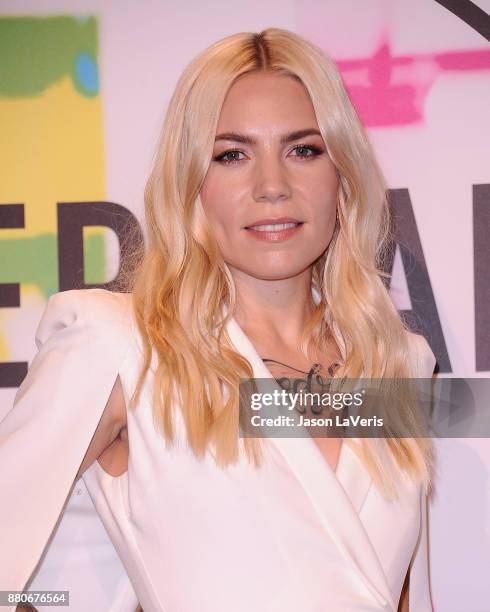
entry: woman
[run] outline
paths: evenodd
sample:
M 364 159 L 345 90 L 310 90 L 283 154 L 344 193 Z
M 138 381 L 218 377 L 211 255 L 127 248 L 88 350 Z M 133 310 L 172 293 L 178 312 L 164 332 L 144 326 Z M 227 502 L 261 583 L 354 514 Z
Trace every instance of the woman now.
M 313 365 L 324 376 L 390 378 L 431 377 L 436 362 L 426 340 L 407 331 L 389 297 L 379 267 L 390 227 L 383 178 L 333 63 L 320 50 L 291 32 L 271 27 L 259 34 L 241 33 L 223 39 L 198 56 L 184 71 L 171 100 L 145 198 L 149 248 L 121 294 L 97 289 L 67 291 L 51 297 L 36 334 L 39 351 L 1 428 L 0 463 L 18 468 L 2 476 L 2 489 L 15 504 L 27 496 L 43 501 L 1 521 L 9 526 L 1 555 L 10 568 L 1 570 L 2 588 L 22 589 L 36 566 L 76 477 L 81 475 L 145 611 L 318 611 L 431 610 L 427 558 L 426 503 L 431 471 L 431 450 L 406 402 L 396 408 L 411 425 L 412 436 L 382 440 L 326 438 L 239 437 L 238 383 L 240 378 L 272 378 L 284 372 L 309 372 Z

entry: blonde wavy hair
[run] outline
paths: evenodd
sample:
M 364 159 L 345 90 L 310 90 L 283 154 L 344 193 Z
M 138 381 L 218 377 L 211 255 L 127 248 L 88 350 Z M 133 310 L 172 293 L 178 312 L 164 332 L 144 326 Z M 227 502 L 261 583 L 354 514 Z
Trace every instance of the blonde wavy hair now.
M 321 345 L 330 334 L 345 347 L 345 360 L 335 377 L 412 378 L 408 333 L 383 283 L 382 263 L 391 234 L 385 182 L 363 128 L 348 97 L 334 63 L 319 48 L 286 29 L 269 28 L 259 33 L 240 32 L 218 41 L 195 58 L 182 73 L 168 107 L 151 172 L 145 190 L 145 215 L 148 245 L 132 255 L 139 259 L 125 279 L 125 290 L 133 294 L 134 315 L 143 341 L 144 361 L 129 407 L 134 410 L 154 354 L 153 414 L 156 427 L 170 444 L 175 440 L 174 398 L 177 394 L 190 448 L 200 458 L 212 447 L 216 463 L 223 468 L 237 460 L 241 444 L 249 460 L 259 467 L 262 460 L 260 440 L 239 437 L 239 378 L 254 378 L 251 364 L 232 347 L 225 325 L 236 309 L 235 285 L 204 213 L 199 193 L 211 159 L 220 111 L 229 88 L 239 76 L 255 71 L 271 71 L 298 79 L 310 94 L 321 134 L 339 176 L 338 221 L 331 242 L 322 257 L 312 265 L 312 283 L 322 297 L 304 329 L 301 348 L 305 355 L 312 344 Z M 384 442 L 397 466 L 427 488 L 431 488 L 432 446 L 410 401 L 397 397 L 397 409 L 406 437 L 387 438 Z M 379 442 L 364 438 L 360 444 L 344 439 L 362 459 L 385 496 L 397 496 L 395 479 L 379 450 Z

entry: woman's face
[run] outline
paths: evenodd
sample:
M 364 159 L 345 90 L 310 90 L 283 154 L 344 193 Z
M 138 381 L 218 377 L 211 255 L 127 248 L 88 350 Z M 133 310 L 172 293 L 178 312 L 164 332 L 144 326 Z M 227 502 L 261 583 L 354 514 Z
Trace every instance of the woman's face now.
M 335 227 L 338 185 L 337 171 L 329 157 L 319 131 L 313 106 L 303 85 L 291 77 L 265 72 L 257 72 L 240 76 L 227 93 L 220 115 L 212 159 L 200 192 L 202 204 L 224 259 L 231 271 L 236 270 L 258 279 L 277 280 L 294 277 L 305 271 L 328 247 Z

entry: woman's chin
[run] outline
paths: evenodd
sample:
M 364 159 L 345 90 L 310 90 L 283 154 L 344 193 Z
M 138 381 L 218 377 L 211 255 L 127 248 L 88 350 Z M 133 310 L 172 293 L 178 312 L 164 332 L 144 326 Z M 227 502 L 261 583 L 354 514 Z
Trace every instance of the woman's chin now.
M 290 263 L 281 264 L 277 262 L 269 265 L 257 262 L 257 266 L 251 266 L 249 261 L 247 266 L 230 265 L 230 269 L 238 271 L 241 276 L 245 275 L 258 280 L 277 281 L 292 279 L 299 276 L 307 270 L 313 262 L 304 262 L 304 265 L 299 264 L 293 265 Z

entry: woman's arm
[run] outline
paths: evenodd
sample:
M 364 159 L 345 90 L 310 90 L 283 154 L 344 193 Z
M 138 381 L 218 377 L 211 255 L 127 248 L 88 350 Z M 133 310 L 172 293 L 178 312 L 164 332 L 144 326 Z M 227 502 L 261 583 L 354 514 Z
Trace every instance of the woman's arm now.
M 12 407 L 0 422 L 0 489 L 8 503 L 0 505 L 0 590 L 23 590 L 40 560 L 69 496 L 77 475 L 95 459 L 115 434 L 121 423 L 114 415 L 118 412 L 111 402 L 118 394 L 117 378 L 128 350 L 130 337 L 127 319 L 129 301 L 123 295 L 101 290 L 74 290 L 55 294 L 50 298 L 36 331 L 37 353 L 31 363 L 26 377 L 17 391 Z
M 110 395 L 101 418 L 85 455 L 79 468 L 76 478 L 82 475 L 83 473 L 94 461 L 99 459 L 119 437 L 124 428 L 127 426 L 127 421 L 125 403 L 120 377 L 118 376 Z
M 410 567 L 407 572 L 400 596 L 398 607 L 398 612 L 409 612 L 409 593 L 410 571 Z

